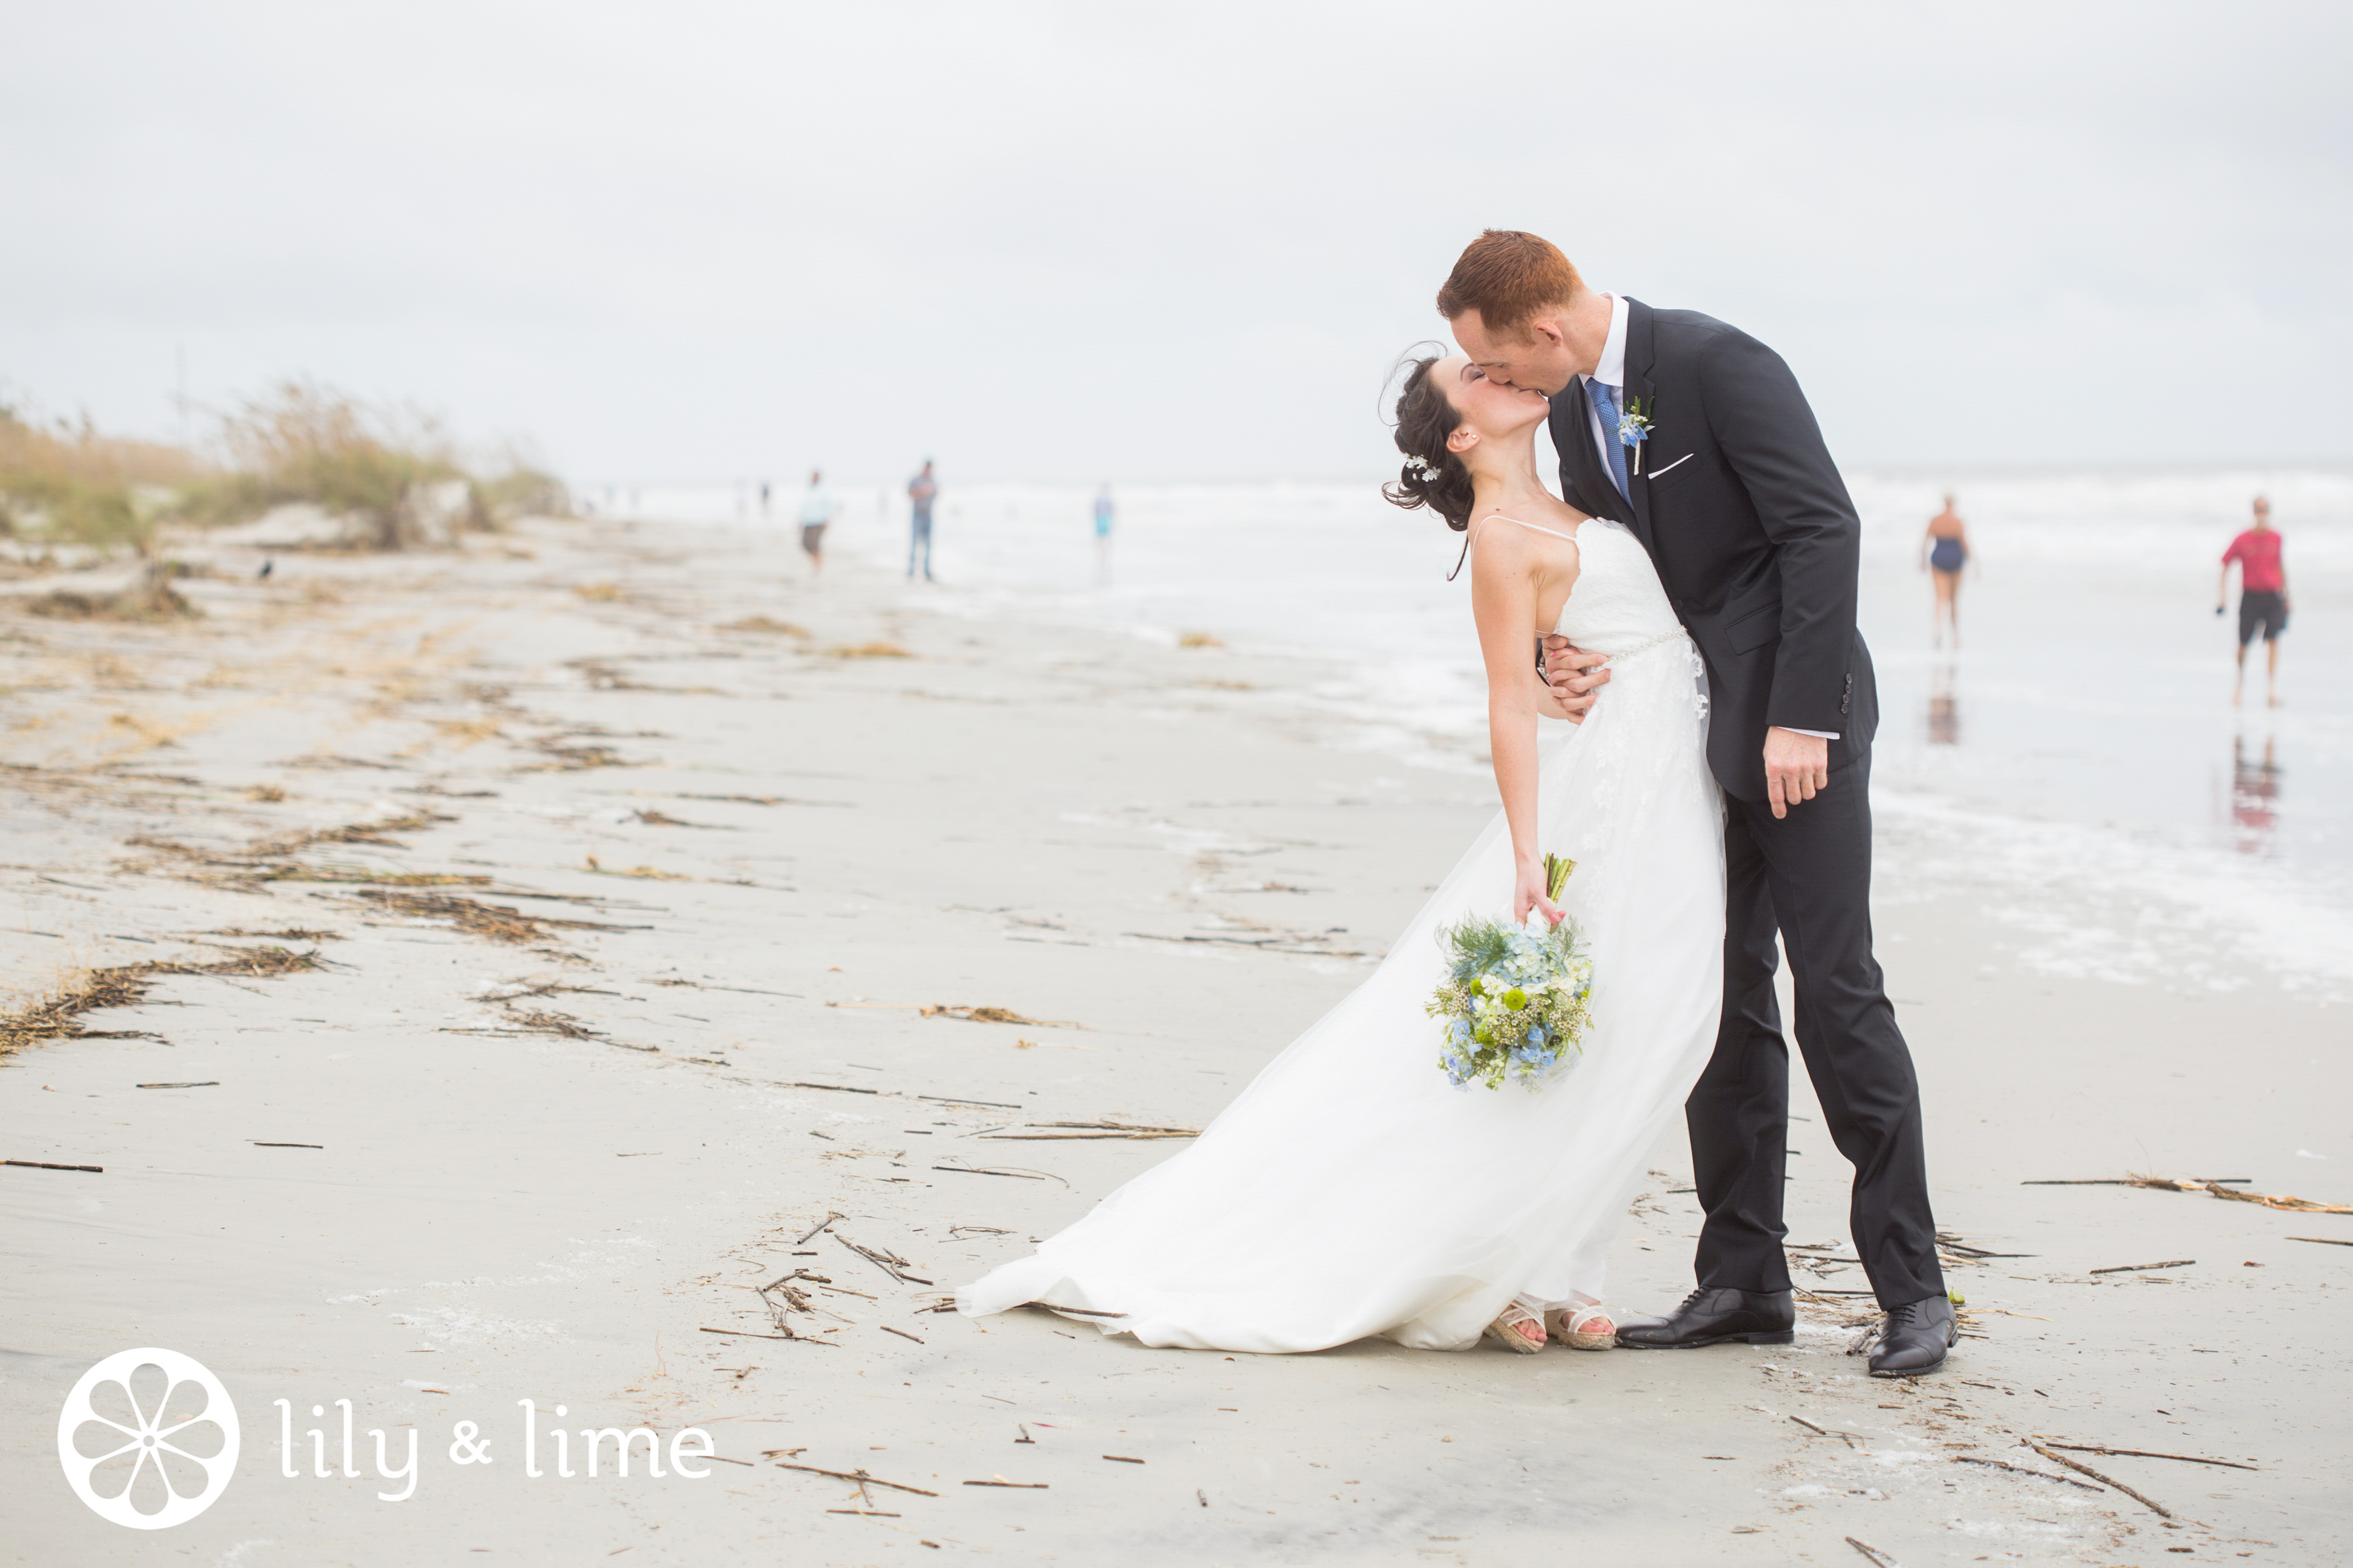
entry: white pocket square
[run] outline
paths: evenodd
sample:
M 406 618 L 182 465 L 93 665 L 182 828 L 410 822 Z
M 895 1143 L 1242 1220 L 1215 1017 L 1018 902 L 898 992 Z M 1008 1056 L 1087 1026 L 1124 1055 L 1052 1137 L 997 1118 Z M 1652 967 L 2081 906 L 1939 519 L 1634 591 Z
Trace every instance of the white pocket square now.
M 1649 478 L 1654 480 L 1691 459 L 1695 454 L 1689 453 L 1652 471 Z

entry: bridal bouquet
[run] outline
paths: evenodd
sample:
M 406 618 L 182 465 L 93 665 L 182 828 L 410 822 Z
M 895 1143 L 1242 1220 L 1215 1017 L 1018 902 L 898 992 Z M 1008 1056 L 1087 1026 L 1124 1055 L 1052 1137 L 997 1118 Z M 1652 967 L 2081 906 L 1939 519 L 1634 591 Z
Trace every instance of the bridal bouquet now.
M 1426 1011 L 1445 1022 L 1441 1066 L 1457 1088 L 1477 1081 L 1500 1089 L 1507 1077 L 1525 1087 L 1539 1084 L 1576 1051 L 1588 1023 L 1591 963 L 1578 952 L 1577 927 L 1567 919 L 1551 926 L 1540 911 L 1533 910 L 1518 924 L 1473 917 L 1440 932 L 1439 940 L 1449 959 L 1449 977 L 1433 994 Z M 1545 860 L 1549 897 L 1557 901 L 1575 862 L 1547 855 Z

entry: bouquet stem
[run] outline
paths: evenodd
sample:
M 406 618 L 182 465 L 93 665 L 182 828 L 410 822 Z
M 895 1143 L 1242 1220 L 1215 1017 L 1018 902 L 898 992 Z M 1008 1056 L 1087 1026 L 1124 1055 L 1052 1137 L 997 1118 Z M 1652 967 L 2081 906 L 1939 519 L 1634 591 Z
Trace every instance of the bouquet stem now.
M 1568 878 L 1576 868 L 1576 861 L 1548 853 L 1543 858 L 1547 883 L 1547 897 L 1556 902 L 1559 900 Z

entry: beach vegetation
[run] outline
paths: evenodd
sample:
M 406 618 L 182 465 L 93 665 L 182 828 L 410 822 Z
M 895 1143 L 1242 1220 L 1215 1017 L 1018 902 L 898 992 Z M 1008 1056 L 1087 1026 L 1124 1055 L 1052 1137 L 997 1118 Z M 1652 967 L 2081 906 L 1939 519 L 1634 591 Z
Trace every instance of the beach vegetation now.
M 89 547 L 106 554 L 123 549 L 143 552 L 152 539 L 153 527 L 180 489 L 206 471 L 202 458 L 180 447 L 103 435 L 85 414 L 78 421 L 45 420 L 26 407 L 0 402 L 0 534 L 31 544 L 55 543 Z
M 0 534 L 27 546 L 72 545 L 100 553 L 150 552 L 158 525 L 175 523 L 205 528 L 248 522 L 283 506 L 305 504 L 343 525 L 327 531 L 345 548 L 394 549 L 432 546 L 527 515 L 570 516 L 571 501 L 561 481 L 513 447 L 477 459 L 464 456 L 439 419 L 415 407 L 373 405 L 314 380 L 289 378 L 242 400 L 220 418 L 206 450 L 101 434 L 90 420 L 46 418 L 0 399 Z
M 415 410 L 375 406 L 316 382 L 295 378 L 244 399 L 221 420 L 219 440 L 228 463 L 184 490 L 175 518 L 202 526 L 247 522 L 285 504 L 306 503 L 358 524 L 353 542 L 364 548 L 393 549 L 427 541 L 421 535 L 489 524 L 478 490 L 457 459 L 454 446 L 437 419 Z M 439 514 L 428 520 L 418 514 L 426 504 Z

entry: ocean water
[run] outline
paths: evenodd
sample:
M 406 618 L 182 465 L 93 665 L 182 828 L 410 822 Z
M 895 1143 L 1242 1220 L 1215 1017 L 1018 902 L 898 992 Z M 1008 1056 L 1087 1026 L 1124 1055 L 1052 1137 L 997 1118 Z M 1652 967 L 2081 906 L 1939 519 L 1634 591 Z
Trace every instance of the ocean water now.
M 1865 524 L 1861 618 L 1877 666 L 1883 712 L 1873 777 L 1882 900 L 1971 897 L 2024 964 L 2042 971 L 2213 990 L 2268 980 L 2324 1000 L 2353 1000 L 2353 471 L 2188 470 L 1925 476 L 1861 471 L 1849 479 Z M 1431 516 L 1388 507 L 1369 482 L 1122 486 L 1109 578 L 1097 574 L 1088 486 L 946 485 L 934 525 L 935 584 L 912 590 L 946 613 L 1075 625 L 1162 640 L 1204 630 L 1234 646 L 1314 656 L 1324 674 L 1285 698 L 1344 718 L 1369 752 L 1483 774 L 1483 688 L 1463 582 L 1446 582 L 1461 541 Z M 2213 615 L 2219 556 L 2258 492 L 2273 499 L 2296 610 L 2283 648 L 2283 707 L 2264 707 L 2257 644 L 2244 708 L 2230 703 L 2236 616 Z M 1978 556 L 1962 588 L 1962 647 L 1934 650 L 1918 537 L 1947 487 L 1957 490 Z M 894 572 L 905 569 L 906 504 L 895 487 L 839 487 L 847 509 L 829 546 Z M 780 552 L 791 549 L 790 491 L 765 523 L 741 489 L 644 489 L 635 516 L 773 530 Z

